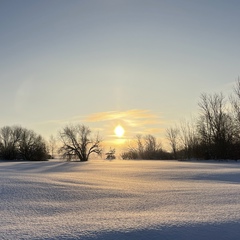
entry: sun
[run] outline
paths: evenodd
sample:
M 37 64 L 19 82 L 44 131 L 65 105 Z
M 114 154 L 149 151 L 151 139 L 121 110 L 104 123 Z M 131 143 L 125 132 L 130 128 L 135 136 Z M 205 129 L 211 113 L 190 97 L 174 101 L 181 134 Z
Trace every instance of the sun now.
M 115 133 L 117 137 L 122 137 L 123 136 L 125 132 L 124 128 L 120 125 L 118 125 L 114 130 Z

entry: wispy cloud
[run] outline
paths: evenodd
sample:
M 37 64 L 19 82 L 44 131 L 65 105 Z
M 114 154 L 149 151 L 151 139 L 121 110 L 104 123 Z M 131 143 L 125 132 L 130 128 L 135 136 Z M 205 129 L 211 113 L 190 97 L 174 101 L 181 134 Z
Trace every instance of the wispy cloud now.
M 83 120 L 90 123 L 99 124 L 103 124 L 106 133 L 109 138 L 113 138 L 117 137 L 113 134 L 113 129 L 117 124 L 121 124 L 126 130 L 125 137 L 128 138 L 131 136 L 138 134 L 158 134 L 162 132 L 163 119 L 157 114 L 153 113 L 149 110 L 139 109 L 130 109 L 132 110 L 120 111 L 112 111 L 95 113 L 88 116 Z
M 123 121 L 129 125 L 132 126 L 136 126 L 144 124 L 155 124 L 160 122 L 160 120 L 158 116 L 152 113 L 148 110 L 132 109 L 133 110 L 121 111 L 112 111 L 96 113 L 92 114 L 87 117 L 86 116 L 86 121 L 91 122 L 109 121 L 114 120 L 119 120 Z
M 76 116 L 66 119 L 60 119 L 50 120 L 43 122 L 40 123 L 44 124 L 48 123 L 57 124 L 64 124 L 80 122 L 85 123 L 95 123 L 99 122 L 118 121 L 123 122 L 127 125 L 133 127 L 144 125 L 149 125 L 162 123 L 163 122 L 158 115 L 152 113 L 148 110 L 134 109 L 130 110 L 124 111 L 111 111 L 94 113 L 84 117 L 85 116 Z
M 38 127 L 45 129 L 46 132 L 51 130 L 58 132 L 64 125 L 80 123 L 81 124 L 85 124 L 90 127 L 93 132 L 98 132 L 107 140 L 116 142 L 116 136 L 114 133 L 114 129 L 119 123 L 123 126 L 125 130 L 124 138 L 121 138 L 122 143 L 128 139 L 137 134 L 154 134 L 158 135 L 162 133 L 162 129 L 164 124 L 163 118 L 156 113 L 151 112 L 150 110 L 138 109 L 130 109 L 132 110 L 120 111 L 111 111 L 94 113 L 87 116 L 74 116 L 70 118 L 66 119 L 57 119 L 38 123 Z

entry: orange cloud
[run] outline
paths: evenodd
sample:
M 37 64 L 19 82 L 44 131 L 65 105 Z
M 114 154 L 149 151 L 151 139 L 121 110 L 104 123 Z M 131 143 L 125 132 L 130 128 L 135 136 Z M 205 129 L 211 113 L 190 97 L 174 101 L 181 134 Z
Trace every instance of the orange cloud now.
M 117 137 L 113 133 L 113 129 L 117 124 L 121 124 L 124 128 L 126 132 L 125 137 L 128 138 L 133 135 L 140 134 L 138 133 L 145 134 L 157 134 L 161 133 L 162 129 L 161 124 L 162 126 L 163 122 L 160 117 L 153 113 L 148 110 L 136 109 L 133 109 L 125 111 L 115 111 L 101 112 L 89 115 L 84 119 L 86 122 L 93 123 L 104 122 L 105 130 L 107 137 L 113 139 Z
M 159 117 L 147 110 L 132 109 L 134 110 L 120 111 L 114 111 L 102 112 L 89 115 L 86 119 L 86 121 L 91 122 L 108 121 L 115 120 L 119 120 L 123 121 L 129 125 L 132 126 L 137 126 L 145 124 L 156 124 L 160 122 Z

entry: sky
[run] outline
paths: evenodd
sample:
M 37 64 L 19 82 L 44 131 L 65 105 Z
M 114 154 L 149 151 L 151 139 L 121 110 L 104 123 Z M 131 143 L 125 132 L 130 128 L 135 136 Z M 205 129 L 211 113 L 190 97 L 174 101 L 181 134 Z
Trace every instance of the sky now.
M 51 135 L 56 135 L 64 125 L 79 123 L 87 125 L 94 131 L 98 131 L 109 145 L 120 145 L 137 134 L 151 134 L 164 139 L 165 129 L 182 119 L 188 118 L 199 110 L 197 104 L 201 93 L 230 92 L 240 73 L 240 17 L 239 13 L 240 2 L 236 0 L 170 0 L 166 1 L 154 0 L 45 0 L 38 1 L 25 0 L 0 0 L 0 126 L 17 124 L 32 129 L 47 139 Z M 117 138 L 114 134 L 114 129 L 120 123 L 126 132 L 122 138 Z

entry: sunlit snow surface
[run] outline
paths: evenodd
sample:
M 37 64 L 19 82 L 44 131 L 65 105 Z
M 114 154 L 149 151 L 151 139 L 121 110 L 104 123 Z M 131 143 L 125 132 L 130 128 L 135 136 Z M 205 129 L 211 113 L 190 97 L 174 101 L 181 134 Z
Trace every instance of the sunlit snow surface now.
M 111 161 L 101 160 L 92 161 L 83 163 L 54 161 L 44 162 L 0 162 L 0 239 L 84 239 L 88 240 L 95 239 L 165 239 L 240 239 L 240 163 L 221 163 L 162 161 L 127 161 L 115 160 Z

